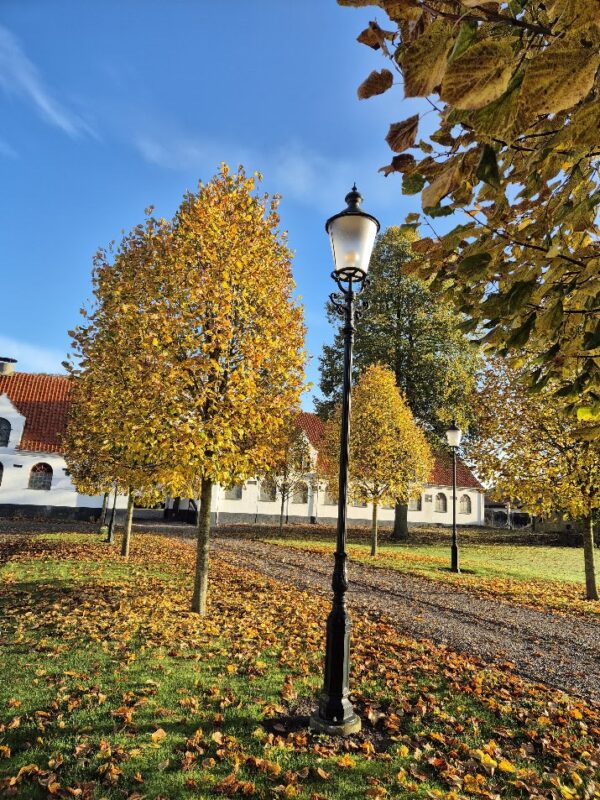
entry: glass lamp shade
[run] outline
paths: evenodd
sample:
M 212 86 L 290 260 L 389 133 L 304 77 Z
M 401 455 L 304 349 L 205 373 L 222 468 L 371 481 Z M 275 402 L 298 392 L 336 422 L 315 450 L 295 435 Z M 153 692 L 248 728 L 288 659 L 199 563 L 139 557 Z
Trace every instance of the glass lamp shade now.
M 446 434 L 448 443 L 450 447 L 458 447 L 460 444 L 462 436 L 462 430 L 456 426 L 454 421 L 448 430 L 447 430 Z
M 376 219 L 359 208 L 362 198 L 354 186 L 351 192 L 346 196 L 347 208 L 327 221 L 325 230 L 329 234 L 334 264 L 334 270 L 338 277 L 344 280 L 364 278 L 367 274 L 376 236 L 380 226 Z

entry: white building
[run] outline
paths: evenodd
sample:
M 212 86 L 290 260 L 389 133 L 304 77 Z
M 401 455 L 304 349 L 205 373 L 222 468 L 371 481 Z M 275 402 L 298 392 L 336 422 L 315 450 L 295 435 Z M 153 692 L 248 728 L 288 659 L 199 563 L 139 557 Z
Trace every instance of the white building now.
M 0 359 L 0 516 L 42 516 L 78 519 L 99 519 L 102 505 L 102 496 L 79 495 L 70 479 L 66 463 L 61 453 L 61 439 L 66 427 L 69 406 L 70 384 L 67 376 L 12 372 L 13 362 L 9 359 Z M 126 508 L 126 498 L 118 497 L 117 508 Z
M 61 440 L 66 428 L 70 399 L 70 379 L 66 376 L 12 372 L 11 359 L 0 359 L 0 516 L 29 515 L 81 519 L 97 519 L 100 513 L 103 497 L 79 494 L 70 480 L 66 463 L 61 453 Z M 265 482 L 255 479 L 231 488 L 213 487 L 214 522 L 273 522 L 279 519 L 280 499 Z M 419 499 L 410 502 L 408 523 L 452 524 L 452 483 L 451 458 L 442 459 L 437 459 L 428 484 Z M 329 495 L 324 484 L 316 488 L 309 479 L 288 502 L 286 512 L 292 522 L 334 522 L 337 516 L 337 501 Z M 484 525 L 484 491 L 469 468 L 458 460 L 457 522 L 462 525 Z M 305 412 L 299 415 L 298 424 L 302 427 L 316 457 L 324 425 L 316 415 Z M 351 505 L 348 510 L 349 523 L 369 522 L 372 511 L 368 505 Z M 382 524 L 393 522 L 393 507 L 379 509 L 379 518 Z M 117 509 L 126 508 L 126 498 L 119 496 Z M 192 505 L 185 501 L 179 506 L 184 515 Z
M 213 490 L 212 504 L 214 521 L 220 523 L 251 522 L 275 522 L 279 520 L 281 499 L 268 484 L 261 484 L 260 480 L 254 479 L 228 489 L 216 485 Z M 452 460 L 449 454 L 445 457 L 436 458 L 430 478 L 420 497 L 410 501 L 408 513 L 408 523 L 452 525 Z M 286 505 L 286 514 L 290 522 L 335 522 L 337 515 L 337 499 L 329 495 L 325 485 L 315 486 L 315 481 L 309 479 L 300 487 Z M 457 459 L 457 525 L 483 525 L 485 517 L 484 500 L 484 489 L 462 460 Z M 302 412 L 297 419 L 310 444 L 315 462 L 320 441 L 324 431 L 322 422 L 316 414 Z M 365 504 L 348 506 L 348 520 L 350 524 L 371 522 L 372 506 Z M 379 523 L 392 525 L 394 518 L 394 506 L 383 507 L 378 510 Z M 192 504 L 185 500 L 179 505 L 183 516 L 194 510 Z

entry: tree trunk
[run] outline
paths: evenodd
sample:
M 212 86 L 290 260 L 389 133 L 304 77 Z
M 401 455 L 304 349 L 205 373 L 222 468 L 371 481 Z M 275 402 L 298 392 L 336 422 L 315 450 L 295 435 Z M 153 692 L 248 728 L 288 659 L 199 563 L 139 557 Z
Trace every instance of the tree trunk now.
M 206 613 L 208 582 L 210 525 L 211 517 L 212 481 L 203 477 L 201 488 L 200 505 L 198 510 L 197 541 L 197 550 L 194 587 L 191 610 L 202 615 Z
M 372 528 L 371 551 L 371 556 L 376 556 L 378 551 L 378 507 L 377 503 L 373 503 L 372 524 Z
M 116 516 L 116 507 L 118 492 L 118 490 L 115 486 L 113 506 L 110 519 L 107 534 L 106 543 L 112 544 L 114 539 L 114 532 Z
M 285 507 L 285 495 L 286 494 L 282 493 L 281 500 L 280 514 L 279 527 L 279 533 L 281 537 L 283 530 L 283 523 Z
M 100 530 L 104 527 L 106 523 L 106 517 L 108 509 L 108 503 L 110 492 L 105 492 L 103 496 L 103 501 L 100 519 Z
M 594 559 L 594 531 L 592 515 L 591 515 L 585 519 L 585 527 L 583 533 L 584 559 L 586 588 L 586 600 L 599 600 L 596 582 Z
M 134 506 L 134 500 L 132 492 L 130 488 L 128 499 L 125 529 L 122 541 L 121 554 L 123 557 L 128 558 L 129 554 Z
M 408 513 L 408 504 L 404 503 L 396 503 L 395 510 L 395 514 L 393 531 L 391 537 L 393 541 L 406 541 L 409 537 L 407 517 Z

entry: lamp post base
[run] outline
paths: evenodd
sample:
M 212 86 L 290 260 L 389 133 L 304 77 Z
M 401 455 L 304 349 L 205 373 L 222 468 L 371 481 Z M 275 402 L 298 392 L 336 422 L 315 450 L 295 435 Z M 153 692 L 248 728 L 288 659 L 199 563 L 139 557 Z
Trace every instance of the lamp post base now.
M 344 721 L 337 723 L 322 719 L 317 709 L 310 718 L 309 725 L 310 730 L 315 733 L 323 733 L 329 735 L 347 736 L 360 732 L 362 724 L 360 717 L 354 714 Z
M 457 544 L 453 544 L 451 550 L 451 572 L 460 573 L 459 558 L 458 548 Z

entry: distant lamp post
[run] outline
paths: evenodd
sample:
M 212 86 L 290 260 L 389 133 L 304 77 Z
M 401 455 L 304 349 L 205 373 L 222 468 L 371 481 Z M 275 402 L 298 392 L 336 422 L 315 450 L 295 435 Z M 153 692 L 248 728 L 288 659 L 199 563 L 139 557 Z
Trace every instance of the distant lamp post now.
M 369 263 L 380 224 L 377 219 L 361 210 L 362 198 L 355 185 L 346 197 L 347 209 L 327 220 L 325 228 L 330 238 L 334 264 L 333 278 L 341 291 L 330 296 L 331 302 L 344 323 L 344 358 L 337 532 L 335 559 L 332 582 L 333 602 L 327 625 L 324 683 L 318 708 L 311 717 L 310 726 L 313 731 L 337 735 L 347 735 L 358 732 L 362 722 L 355 712 L 349 698 L 349 653 L 351 622 L 346 609 L 345 595 L 348 588 L 346 538 L 352 356 L 354 333 L 355 301 L 366 285 Z
M 458 544 L 457 535 L 456 510 L 457 474 L 457 468 L 456 453 L 461 441 L 462 435 L 461 429 L 457 427 L 454 420 L 446 433 L 448 444 L 452 450 L 453 456 L 453 480 L 452 513 L 453 524 L 452 533 L 451 556 L 451 571 L 455 573 L 460 573 Z

